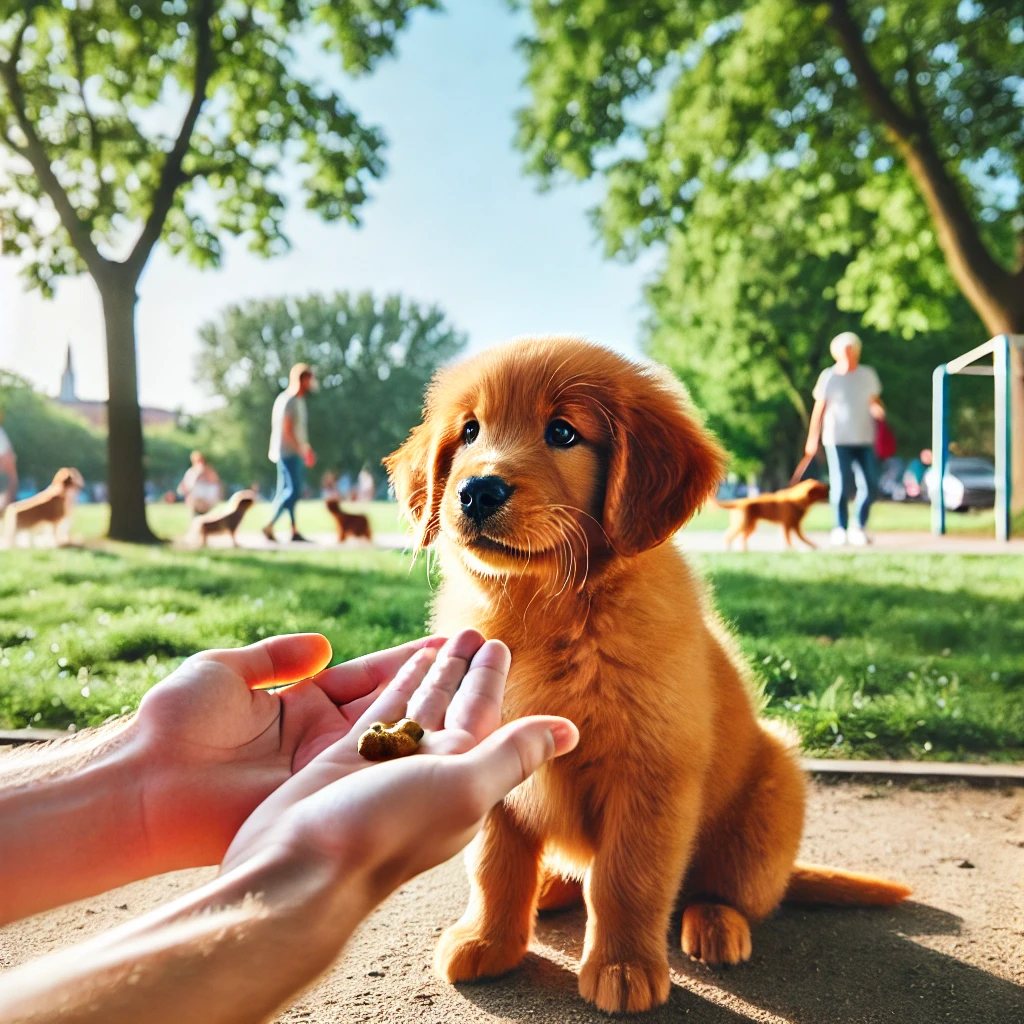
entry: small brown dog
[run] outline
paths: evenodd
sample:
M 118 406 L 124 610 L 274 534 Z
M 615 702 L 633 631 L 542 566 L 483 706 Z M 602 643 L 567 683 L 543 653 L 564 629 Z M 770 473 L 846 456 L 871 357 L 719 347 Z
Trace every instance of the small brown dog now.
M 420 547 L 434 544 L 444 575 L 433 613 L 433 630 L 448 635 L 469 626 L 507 643 L 513 656 L 502 708 L 505 721 L 533 714 L 565 715 L 580 727 L 577 749 L 545 765 L 489 813 L 469 855 L 471 898 L 463 918 L 440 937 L 434 964 L 450 982 L 498 975 L 517 967 L 528 949 L 537 910 L 585 901 L 588 919 L 578 986 L 582 996 L 608 1012 L 644 1011 L 667 1001 L 671 986 L 665 940 L 673 908 L 682 907 L 681 949 L 710 964 L 737 963 L 751 954 L 751 925 L 770 914 L 783 898 L 862 905 L 895 903 L 909 894 L 902 886 L 865 876 L 795 863 L 804 818 L 804 783 L 794 747 L 775 724 L 758 719 L 748 667 L 671 537 L 717 489 L 725 454 L 696 417 L 682 388 L 671 376 L 575 338 L 547 338 L 499 346 L 438 374 L 428 392 L 423 422 L 386 464 Z
M 53 529 L 55 542 L 67 544 L 70 540 L 71 516 L 79 494 L 86 484 L 78 469 L 70 467 L 58 469 L 50 486 L 30 498 L 11 503 L 5 511 L 5 542 L 8 547 L 14 546 L 18 532 L 31 529 L 43 523 L 50 523 Z
M 350 537 L 361 538 L 372 542 L 372 534 L 368 518 L 364 515 L 348 513 L 342 510 L 339 499 L 327 499 L 326 506 L 336 523 L 339 543 Z
M 250 490 L 241 490 L 232 495 L 225 508 L 214 510 L 194 518 L 189 530 L 195 538 L 201 538 L 201 545 L 205 547 L 209 536 L 217 533 L 226 532 L 230 533 L 233 546 L 237 547 L 236 532 L 249 508 L 253 505 L 256 499 L 255 493 Z
M 740 537 L 742 550 L 746 551 L 749 538 L 761 519 L 781 523 L 786 547 L 791 549 L 793 533 L 812 549 L 817 547 L 802 531 L 802 522 L 812 504 L 828 500 L 829 490 L 828 485 L 816 480 L 807 480 L 785 489 L 748 498 L 714 502 L 720 507 L 730 510 L 731 516 L 730 526 L 724 536 L 725 546 L 730 548 L 735 538 Z

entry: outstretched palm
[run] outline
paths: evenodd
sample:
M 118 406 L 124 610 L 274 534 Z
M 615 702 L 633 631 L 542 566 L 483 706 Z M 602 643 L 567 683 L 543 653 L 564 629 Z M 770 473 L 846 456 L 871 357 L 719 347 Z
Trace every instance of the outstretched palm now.
M 444 638 L 426 638 L 321 671 L 332 655 L 328 640 L 316 633 L 272 638 L 242 649 L 205 652 L 192 658 L 147 694 L 131 727 L 137 742 L 142 743 L 148 767 L 142 789 L 148 843 L 161 870 L 219 862 L 240 825 L 263 799 L 323 751 L 345 736 L 402 667 L 419 650 L 436 651 Z

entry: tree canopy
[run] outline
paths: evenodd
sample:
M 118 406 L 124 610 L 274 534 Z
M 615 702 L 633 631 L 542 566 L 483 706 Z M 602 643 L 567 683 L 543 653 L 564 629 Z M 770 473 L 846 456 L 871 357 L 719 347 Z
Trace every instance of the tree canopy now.
M 367 72 L 391 52 L 414 7 L 435 7 L 433 0 L 0 0 L 0 140 L 10 156 L 0 164 L 0 216 L 4 253 L 21 257 L 28 283 L 51 295 L 59 277 L 88 271 L 101 294 L 107 337 L 110 417 L 109 451 L 112 537 L 149 539 L 142 499 L 143 451 L 137 392 L 134 313 L 138 280 L 157 242 L 205 267 L 219 264 L 225 235 L 245 236 L 253 250 L 268 257 L 285 250 L 286 171 L 293 172 L 306 205 L 326 220 L 355 222 L 371 181 L 383 174 L 382 132 L 362 123 L 334 86 L 317 80 L 311 55 L 323 48 L 351 73 Z
M 1024 331 L 1024 11 L 1010 0 L 708 0 L 700 4 L 660 0 L 529 0 L 535 29 L 522 43 L 532 103 L 520 113 L 518 140 L 530 170 L 544 182 L 601 175 L 608 187 L 595 217 L 609 253 L 628 257 L 645 247 L 668 243 L 666 274 L 652 290 L 657 320 L 716 323 L 718 350 L 730 365 L 737 347 L 764 344 L 763 334 L 786 333 L 790 373 L 768 371 L 772 384 L 752 378 L 746 386 L 781 393 L 794 385 L 797 362 L 815 357 L 803 329 L 826 329 L 826 308 L 855 315 L 863 328 L 906 339 L 922 335 L 916 351 L 930 348 L 939 363 L 952 331 L 963 330 L 961 350 L 974 346 L 988 333 Z M 1024 362 L 1015 356 L 1014 412 L 1018 475 L 1024 483 Z M 768 233 L 755 267 L 745 266 L 749 246 Z M 770 302 L 750 301 L 750 273 Z M 985 324 L 977 327 L 965 316 L 961 294 Z M 785 265 L 766 249 L 782 244 Z M 737 273 L 744 282 L 719 279 Z
M 762 191 L 773 186 L 762 179 L 737 183 L 728 200 L 709 190 L 697 198 L 688 216 L 687 232 L 676 233 L 669 243 L 664 269 L 647 289 L 650 312 L 644 333 L 648 352 L 677 372 L 733 455 L 733 467 L 744 473 L 763 473 L 763 481 L 776 486 L 787 481 L 802 450 L 812 402 L 811 392 L 819 371 L 831 364 L 829 339 L 854 324 L 862 336 L 865 361 L 877 369 L 883 384 L 883 398 L 903 455 L 909 456 L 930 445 L 931 374 L 936 363 L 959 353 L 981 326 L 964 298 L 953 295 L 946 311 L 952 323 L 947 330 L 906 337 L 861 324 L 840 308 L 837 285 L 854 256 L 816 243 L 822 232 L 816 221 L 795 228 L 799 198 L 766 210 L 758 224 L 746 223 L 747 209 L 759 207 Z M 874 224 L 874 219 L 853 206 L 845 230 L 856 241 Z M 979 396 L 957 390 L 958 408 L 976 415 Z M 927 288 L 918 278 L 902 282 L 909 288 Z
M 286 387 L 289 369 L 296 362 L 308 362 L 315 370 L 321 390 L 307 399 L 310 439 L 318 455 L 318 468 L 355 474 L 365 464 L 381 479 L 380 460 L 400 445 L 420 417 L 426 385 L 435 370 L 463 350 L 465 338 L 437 307 L 425 307 L 392 294 L 380 300 L 368 293 L 353 295 L 344 292 L 326 296 L 314 294 L 303 298 L 254 301 L 228 308 L 218 322 L 204 325 L 200 333 L 202 346 L 197 365 L 197 380 L 226 401 L 225 408 L 217 412 L 218 429 L 237 436 L 244 455 L 244 466 L 251 479 L 267 479 L 272 471 L 267 455 L 273 399 Z

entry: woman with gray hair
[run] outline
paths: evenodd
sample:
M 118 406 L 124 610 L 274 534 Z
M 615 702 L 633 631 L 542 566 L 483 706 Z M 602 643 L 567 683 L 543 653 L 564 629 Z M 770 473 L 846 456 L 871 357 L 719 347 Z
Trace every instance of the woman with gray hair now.
M 811 457 L 817 452 L 820 439 L 825 448 L 829 470 L 831 503 L 835 511 L 836 523 L 831 535 L 832 544 L 840 545 L 847 543 L 863 546 L 869 542 L 866 531 L 870 507 L 875 494 L 877 476 L 874 447 L 876 421 L 885 420 L 885 410 L 880 399 L 881 385 L 875 370 L 860 363 L 862 342 L 854 332 L 843 332 L 831 340 L 829 348 L 836 365 L 821 372 L 813 391 L 814 403 L 804 452 Z M 849 501 L 856 496 L 855 524 L 849 525 Z

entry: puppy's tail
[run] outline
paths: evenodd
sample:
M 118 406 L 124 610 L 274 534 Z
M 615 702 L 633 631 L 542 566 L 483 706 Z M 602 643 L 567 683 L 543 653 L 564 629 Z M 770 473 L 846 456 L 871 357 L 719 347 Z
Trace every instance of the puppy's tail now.
M 713 497 L 708 499 L 708 504 L 711 506 L 723 509 L 733 509 L 739 507 L 740 503 L 739 501 L 721 501 Z
M 857 906 L 891 906 L 911 896 L 912 890 L 901 884 L 872 876 L 823 866 L 798 863 L 794 866 L 783 901 L 794 903 Z

